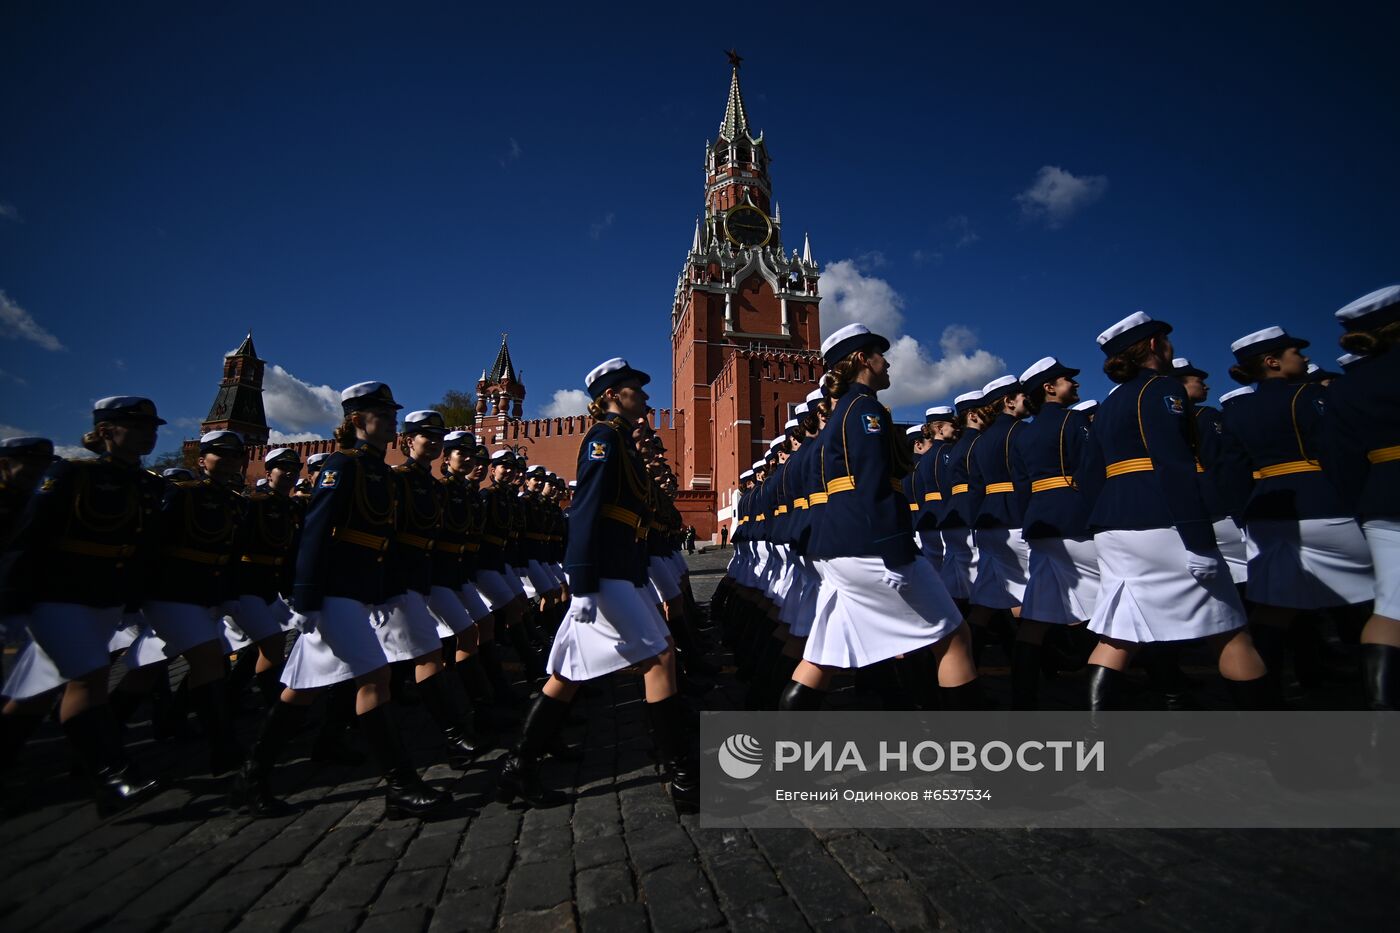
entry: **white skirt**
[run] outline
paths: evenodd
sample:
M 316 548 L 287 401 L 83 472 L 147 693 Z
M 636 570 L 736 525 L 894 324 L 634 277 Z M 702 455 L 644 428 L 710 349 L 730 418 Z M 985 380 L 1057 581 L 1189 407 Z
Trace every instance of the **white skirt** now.
M 753 541 L 751 545 L 753 556 L 751 571 L 755 589 L 766 591 L 768 586 L 769 566 L 771 554 L 768 543 L 760 541 Z
M 552 574 L 550 574 L 540 562 L 532 559 L 528 564 L 526 570 L 527 579 L 533 586 L 535 593 L 534 598 L 547 595 L 558 589 L 558 585 Z
M 1088 625 L 1092 632 L 1111 639 L 1135 643 L 1197 639 L 1241 628 L 1247 623 L 1235 585 L 1228 574 L 1221 574 L 1209 581 L 1198 581 L 1187 569 L 1187 552 L 1175 528 L 1157 529 L 1103 531 L 1094 535 L 1101 578 L 1099 599 Z
M 516 590 L 506 581 L 506 576 L 503 572 L 494 570 L 478 570 L 474 581 L 480 593 L 492 611 L 496 611 L 506 606 L 516 599 Z
M 913 651 L 951 636 L 963 622 L 960 612 L 927 561 L 917 559 L 897 569 L 910 583 L 899 592 L 881 583 L 885 568 L 882 560 L 874 557 L 844 557 L 814 562 L 821 579 L 815 614 L 804 651 L 804 659 L 814 664 L 847 669 L 865 667 L 897 655 Z
M 6 676 L 0 696 L 13 700 L 28 700 L 42 695 L 64 685 L 69 680 L 62 675 L 53 659 L 35 642 L 31 640 L 19 652 L 15 662 Z
M 120 651 L 129 647 L 139 634 L 143 624 L 143 620 L 140 611 L 124 613 L 122 626 L 115 631 L 109 640 L 108 645 L 109 653 Z
M 136 669 L 175 658 L 195 647 L 212 641 L 222 643 L 224 631 L 222 609 L 177 602 L 152 600 L 143 603 L 142 612 L 146 622 L 140 633 L 127 650 L 124 660 L 128 668 Z
M 459 598 L 463 606 L 471 616 L 473 622 L 479 622 L 491 615 L 491 610 L 474 583 L 468 582 L 463 584 L 458 593 Z
M 669 602 L 680 597 L 681 593 L 679 578 L 675 575 L 674 568 L 665 558 L 658 556 L 653 556 L 649 559 L 648 572 L 650 586 L 655 592 L 657 599 L 661 602 Z
M 658 655 L 668 648 L 665 625 L 651 600 L 651 594 L 624 580 L 605 578 L 600 580 L 598 593 L 591 594 L 597 605 L 597 615 L 592 623 L 579 622 L 567 613 L 554 638 L 546 668 L 549 673 L 570 681 L 587 681 L 625 668 Z
M 687 576 L 689 572 L 689 568 L 684 555 L 679 550 L 669 555 L 669 559 L 676 572 L 678 579 L 681 579 Z
M 940 577 L 949 594 L 956 599 L 968 599 L 972 591 L 972 585 L 976 576 L 977 558 L 972 530 L 967 528 L 952 528 L 941 532 L 944 545 L 943 564 L 940 571 Z
M 328 686 L 372 673 L 388 663 L 375 631 L 375 623 L 383 625 L 384 610 L 348 598 L 328 596 L 324 600 L 313 631 L 300 635 L 294 642 L 283 669 L 280 682 L 296 691 Z
M 773 569 L 770 590 L 770 598 L 777 606 L 782 607 L 794 582 L 795 570 L 792 553 L 786 545 L 773 545 L 774 558 L 772 565 Z
M 1029 551 L 1020 529 L 996 528 L 976 529 L 975 536 L 978 566 L 976 575 L 972 583 L 970 601 L 973 605 L 994 609 L 1008 609 L 1021 605 L 1029 573 Z
M 1250 600 L 1264 605 L 1301 609 L 1314 609 L 1362 603 L 1374 599 L 1375 583 L 1370 550 L 1358 524 L 1350 518 L 1254 521 L 1246 528 L 1249 561 L 1247 595 Z
M 459 593 L 444 586 L 433 585 L 427 598 L 427 605 L 436 623 L 436 632 L 440 640 L 464 631 L 474 625 L 475 621 L 464 605 Z
M 222 605 L 223 638 L 232 651 L 238 651 L 254 643 L 283 634 L 291 619 L 291 611 L 280 598 L 268 602 L 257 596 L 246 594 Z
M 392 662 L 416 660 L 441 649 L 441 639 L 437 630 L 438 621 L 431 612 L 423 595 L 412 589 L 389 599 L 384 606 L 383 623 L 374 627 L 385 656 Z
M 1029 575 L 1023 598 L 1021 619 L 1057 624 L 1073 624 L 1087 621 L 1092 615 L 1099 595 L 1100 579 L 1097 551 L 1092 539 L 1041 538 L 1029 540 Z
M 1228 566 L 1232 581 L 1238 585 L 1246 582 L 1248 578 L 1248 557 L 1244 529 L 1233 519 L 1228 517 L 1217 521 L 1213 525 L 1217 545 Z
M 1395 620 L 1400 620 L 1400 521 L 1388 519 L 1373 519 L 1364 523 L 1363 529 L 1375 569 L 1375 604 L 1374 613 Z

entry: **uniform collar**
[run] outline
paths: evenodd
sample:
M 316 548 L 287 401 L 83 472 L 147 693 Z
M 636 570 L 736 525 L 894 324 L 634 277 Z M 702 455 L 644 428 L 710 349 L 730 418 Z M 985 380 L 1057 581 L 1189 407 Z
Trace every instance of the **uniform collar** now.
M 1054 401 L 1046 401 L 1041 407 L 1041 412 L 1043 413 L 1052 410 L 1060 410 L 1065 407 L 1061 403 Z
M 385 451 L 379 448 L 365 440 L 357 438 L 354 445 L 354 449 L 361 451 L 363 454 L 371 456 L 381 461 L 384 459 Z
M 873 397 L 877 394 L 876 391 L 862 383 L 856 382 L 852 382 L 848 388 L 848 393 L 855 393 Z
M 405 463 L 408 467 L 417 470 L 430 473 L 430 466 L 410 456 L 406 458 Z

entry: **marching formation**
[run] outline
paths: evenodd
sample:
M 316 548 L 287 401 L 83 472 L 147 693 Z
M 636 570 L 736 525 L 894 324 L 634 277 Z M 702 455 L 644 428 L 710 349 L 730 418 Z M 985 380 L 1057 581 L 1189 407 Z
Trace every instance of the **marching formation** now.
M 1050 356 L 935 408 L 900 435 L 877 393 L 890 386 L 889 340 L 856 323 L 840 329 L 822 343 L 826 373 L 761 459 L 741 476 L 732 562 L 712 606 L 735 653 L 749 709 L 818 710 L 837 673 L 854 670 L 892 709 L 982 709 L 977 664 L 983 642 L 999 641 L 1010 664 L 1013 709 L 1037 709 L 1043 672 L 1066 654 L 1088 664 L 1088 709 L 1105 711 L 1125 702 L 1123 674 L 1136 659 L 1172 709 L 1194 708 L 1176 657 L 1183 644 L 1200 640 L 1214 659 L 1236 706 L 1253 710 L 1286 708 L 1278 677 L 1289 654 L 1301 682 L 1331 643 L 1359 642 L 1363 696 L 1369 710 L 1400 707 L 1400 287 L 1392 285 L 1355 300 L 1334 315 L 1343 329 L 1341 373 L 1323 371 L 1300 352 L 1309 342 L 1270 326 L 1234 341 L 1231 377 L 1243 386 L 1222 396 L 1219 410 L 1206 404 L 1209 374 L 1175 353 L 1168 323 L 1135 312 L 1096 338 L 1113 390 L 1101 403 L 1079 399 L 1078 369 Z
M 246 490 L 247 447 L 237 432 L 213 431 L 200 438 L 197 470 L 142 470 L 163 422 L 149 398 L 118 396 L 97 401 L 84 443 L 96 458 L 61 460 L 44 437 L 0 440 L 0 619 L 23 647 L 5 681 L 0 760 L 11 763 L 39 722 L 54 709 L 102 812 L 122 809 L 158 789 L 126 760 L 122 727 L 147 702 L 157 737 L 179 735 L 196 714 L 213 774 L 233 773 L 230 805 L 260 817 L 289 810 L 273 791 L 275 767 L 319 698 L 324 707 L 311 754 L 322 763 L 363 760 L 348 734 L 354 725 L 384 781 L 388 817 L 440 812 L 451 796 L 424 783 L 399 733 L 395 701 L 411 695 L 441 736 L 441 761 L 464 770 L 487 748 L 505 746 L 496 797 L 542 807 L 561 798 L 541 782 L 541 759 L 572 754 L 559 735 L 580 684 L 628 668 L 642 675 L 649 731 L 675 807 L 692 811 L 698 802 L 698 734 L 691 677 L 714 673 L 694 627 L 698 614 L 681 549 L 686 533 L 664 447 L 649 423 L 647 374 L 614 357 L 587 373 L 590 418 L 572 483 L 446 424 L 440 412 L 402 410 L 382 381 L 345 388 L 336 452 L 301 459 L 288 447 L 266 452 L 266 479 Z M 1330 642 L 1359 642 L 1364 705 L 1389 711 L 1400 701 L 1400 289 L 1391 285 L 1341 308 L 1342 374 L 1319 370 L 1301 352 L 1309 343 L 1272 326 L 1235 340 L 1230 375 L 1244 386 L 1207 406 L 1209 374 L 1175 353 L 1169 324 L 1136 312 L 1097 336 L 1113 391 L 1100 403 L 1079 400 L 1076 368 L 1050 356 L 927 411 L 924 422 L 899 433 L 878 394 L 890 386 L 889 340 L 855 323 L 823 342 L 824 378 L 748 472 L 732 516 L 734 555 L 712 603 L 753 709 L 818 710 L 837 675 L 851 670 L 891 708 L 966 710 L 986 707 L 978 679 L 981 647 L 998 640 L 1010 664 L 1013 708 L 1038 708 L 1042 673 L 1075 652 L 1089 670 L 1087 708 L 1104 711 L 1124 702 L 1124 673 L 1136 660 L 1173 709 L 1193 707 L 1176 655 L 1188 641 L 1204 644 L 1240 709 L 1286 709 L 1279 676 L 1290 653 L 1300 681 Z M 240 745 L 231 718 L 254 684 L 263 716 L 251 748 Z M 539 691 L 522 699 L 504 670 L 504 645 Z M 189 666 L 172 691 L 167 664 L 178 655 Z M 397 442 L 406 461 L 390 468 L 384 452 Z M 513 741 L 501 735 L 515 714 L 523 717 Z
M 53 707 L 102 812 L 114 812 L 146 798 L 160 788 L 126 759 L 123 726 L 148 701 L 157 738 L 181 735 L 193 710 L 208 748 L 208 773 L 233 773 L 230 804 L 256 817 L 286 813 L 290 807 L 272 791 L 273 772 L 287 742 L 304 728 L 310 707 L 321 697 L 325 708 L 311 755 L 316 761 L 352 764 L 364 759 L 347 737 L 354 724 L 385 782 L 386 815 L 392 818 L 440 812 L 451 797 L 422 781 L 398 731 L 394 699 L 411 693 L 442 735 L 441 759 L 458 770 L 503 741 L 502 729 L 524 706 L 497 652 L 506 643 L 531 681 L 549 677 L 529 707 L 500 775 L 498 797 L 538 804 L 556 798 L 539 784 L 540 758 L 576 754 L 558 739 L 578 683 L 628 666 L 643 670 L 653 733 L 678 808 L 693 807 L 696 790 L 694 715 L 679 694 L 685 673 L 707 672 L 693 624 L 697 611 L 680 551 L 684 526 L 673 502 L 676 482 L 648 419 L 643 374 L 614 359 L 587 378 L 597 424 L 580 451 L 576 485 L 506 449 L 492 452 L 469 431 L 450 431 L 436 410 L 406 415 L 384 382 L 364 382 L 344 389 L 336 452 L 300 459 L 294 450 L 276 447 L 265 454 L 266 479 L 247 492 L 245 440 L 233 431 L 213 431 L 200 438 L 197 472 L 176 467 L 158 476 L 140 467 L 164 422 L 150 399 L 122 396 L 99 400 L 84 444 L 96 458 L 64 460 L 45 437 L 0 440 L 0 536 L 0 620 L 23 646 L 5 681 L 0 760 L 9 764 Z M 265 712 L 251 749 L 240 746 L 231 718 L 254 682 Z M 166 664 L 182 655 L 189 670 L 173 692 Z M 391 469 L 384 451 L 397 442 L 407 460 Z M 117 658 L 126 672 L 111 688 Z

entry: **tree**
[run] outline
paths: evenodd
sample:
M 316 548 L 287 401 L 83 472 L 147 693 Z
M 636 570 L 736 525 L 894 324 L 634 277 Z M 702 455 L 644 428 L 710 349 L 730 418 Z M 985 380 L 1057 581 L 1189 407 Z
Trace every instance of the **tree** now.
M 473 426 L 475 422 L 475 399 L 470 393 L 456 390 L 449 390 L 435 408 L 444 418 L 446 425 L 450 427 Z
M 149 469 L 159 472 L 167 468 L 180 467 L 187 468 L 191 465 L 187 463 L 182 449 L 178 448 L 158 455 L 151 461 Z

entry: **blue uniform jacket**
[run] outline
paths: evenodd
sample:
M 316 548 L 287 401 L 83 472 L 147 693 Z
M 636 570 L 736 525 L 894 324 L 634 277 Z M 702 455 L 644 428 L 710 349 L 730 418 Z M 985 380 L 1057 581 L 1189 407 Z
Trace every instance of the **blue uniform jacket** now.
M 1023 533 L 1027 540 L 1039 538 L 1080 538 L 1088 536 L 1088 506 L 1081 492 L 1074 484 L 1074 473 L 1082 458 L 1090 435 L 1090 424 L 1086 415 L 1054 402 L 1046 402 L 1032 421 L 1025 423 L 1016 433 L 1012 449 L 1013 476 L 1018 489 L 1031 490 L 1023 515 Z
M 270 603 L 281 594 L 290 594 L 301 516 L 295 499 L 271 493 L 255 493 L 246 500 L 244 519 L 240 527 L 232 567 L 235 595 L 254 595 Z
M 874 392 L 864 385 L 854 384 L 836 403 L 826 428 L 830 431 L 822 450 L 821 467 L 827 501 L 819 522 L 813 528 L 808 553 L 815 559 L 858 556 L 878 556 L 889 569 L 905 566 L 919 556 L 913 540 L 911 516 L 902 492 L 901 479 L 895 472 L 893 424 L 888 411 L 878 402 Z
M 1194 410 L 1179 381 L 1145 368 L 1132 379 L 1122 384 L 1100 404 L 1075 481 L 1092 503 L 1089 520 L 1091 530 L 1134 530 L 1175 527 L 1187 549 L 1203 554 L 1216 547 L 1212 524 L 1202 499 L 1196 469 Z
M 809 463 L 819 449 L 814 439 L 807 439 L 789 458 L 786 464 L 785 481 L 790 500 L 787 521 L 787 536 L 789 544 L 797 554 L 805 554 L 810 533 L 812 512 L 808 494 Z
M 1243 510 L 1243 520 L 1289 520 L 1344 517 L 1353 514 L 1339 492 L 1323 472 L 1318 459 L 1325 445 L 1324 426 L 1328 390 L 1319 384 L 1307 382 L 1293 383 L 1278 379 L 1261 381 L 1254 393 L 1241 397 L 1225 413 L 1220 455 L 1214 468 L 1229 488 L 1242 488 L 1252 473 L 1258 476 Z
M 326 596 L 344 597 L 370 605 L 382 604 L 390 595 L 386 586 L 385 557 L 394 545 L 395 481 L 379 450 L 359 440 L 353 449 L 335 451 L 324 463 L 312 496 L 297 557 L 293 594 L 294 606 L 301 612 L 319 611 Z
M 1394 519 L 1400 516 L 1400 360 L 1395 349 L 1360 360 L 1328 387 L 1328 416 L 1325 420 L 1325 442 L 1321 451 L 1322 465 L 1345 501 L 1350 512 L 1363 520 L 1379 518 Z
M 104 457 L 96 460 L 56 461 L 50 466 L 22 510 L 0 564 L 0 614 L 27 612 L 35 602 L 64 602 L 97 607 L 123 606 L 134 610 L 147 596 L 159 558 L 160 524 L 157 512 L 167 482 L 137 467 L 120 464 Z
M 974 488 L 969 481 L 971 453 L 983 434 L 976 428 L 968 427 L 949 451 L 946 466 L 940 468 L 942 492 L 945 509 L 940 527 L 945 528 L 972 527 L 984 492 L 979 488 Z
M 468 559 L 476 556 L 467 549 L 474 541 L 475 525 L 478 511 L 466 483 L 460 474 L 442 476 L 437 479 L 441 506 L 440 523 L 436 530 L 432 558 L 432 583 L 455 590 L 470 579 Z
M 396 511 L 396 527 L 395 546 L 389 552 L 387 584 L 389 596 L 399 595 L 409 590 L 428 595 L 433 581 L 433 566 L 432 551 L 441 518 L 441 487 L 431 474 L 427 465 L 410 460 L 391 469 L 395 481 Z
M 1231 476 L 1220 468 L 1223 440 L 1223 417 L 1218 409 L 1204 405 L 1195 407 L 1199 468 L 1198 473 L 1203 501 L 1211 517 L 1216 520 L 1229 516 L 1240 516 L 1249 497 L 1253 483 L 1252 478 L 1238 470 Z
M 1028 488 L 1018 488 L 1014 481 L 1011 464 L 1011 452 L 1016 436 L 1026 427 L 1022 421 L 1004 413 L 997 416 L 970 453 L 968 481 L 971 489 L 981 489 L 982 496 L 974 521 L 974 528 L 1021 528 L 1026 496 L 1030 495 Z
M 638 547 L 640 527 L 649 527 L 651 517 L 646 508 L 649 480 L 632 444 L 630 428 L 620 416 L 612 415 L 594 424 L 586 435 L 578 453 L 577 484 L 572 501 L 565 565 L 573 592 L 583 595 L 597 593 L 601 579 L 619 579 L 643 586 L 647 579 L 647 562 L 643 549 Z

